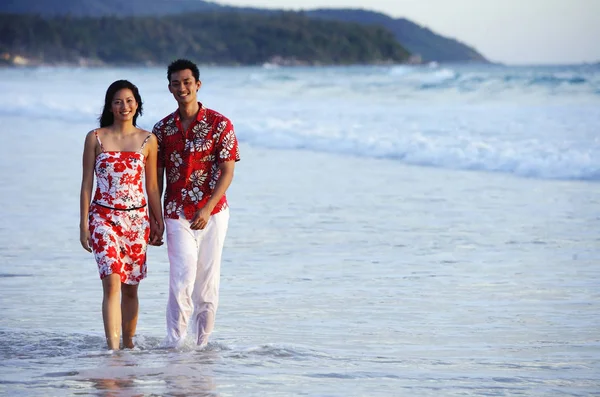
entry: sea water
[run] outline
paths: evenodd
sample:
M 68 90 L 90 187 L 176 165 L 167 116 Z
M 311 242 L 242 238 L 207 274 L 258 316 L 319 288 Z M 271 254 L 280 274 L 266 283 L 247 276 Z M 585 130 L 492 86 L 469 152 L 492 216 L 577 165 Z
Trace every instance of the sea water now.
M 523 67 L 458 65 L 424 66 L 332 67 L 317 68 L 201 67 L 201 102 L 233 119 L 242 154 L 228 196 L 232 215 L 222 263 L 221 300 L 214 334 L 207 348 L 197 349 L 189 342 L 180 350 L 162 349 L 168 282 L 166 246 L 149 248 L 148 277 L 140 285 L 140 311 L 135 350 L 106 351 L 101 316 L 102 289 L 93 257 L 79 246 L 78 236 L 81 157 L 85 133 L 96 127 L 107 86 L 116 79 L 129 79 L 139 87 L 144 103 L 140 125 L 147 129 L 175 108 L 163 67 L 131 68 L 4 68 L 0 72 L 0 394 L 10 396 L 584 396 L 600 394 L 600 68 L 596 66 Z

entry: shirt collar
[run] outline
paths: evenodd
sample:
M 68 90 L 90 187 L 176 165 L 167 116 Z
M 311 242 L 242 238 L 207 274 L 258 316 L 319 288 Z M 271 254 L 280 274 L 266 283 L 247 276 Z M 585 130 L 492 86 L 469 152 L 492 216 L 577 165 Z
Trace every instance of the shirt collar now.
M 199 110 L 197 114 L 196 121 L 199 122 L 203 119 L 206 112 L 206 108 L 204 106 L 201 102 L 198 102 L 199 108 Z M 181 123 L 180 122 L 181 117 L 178 109 L 176 109 L 173 114 L 174 119 L 177 123 Z

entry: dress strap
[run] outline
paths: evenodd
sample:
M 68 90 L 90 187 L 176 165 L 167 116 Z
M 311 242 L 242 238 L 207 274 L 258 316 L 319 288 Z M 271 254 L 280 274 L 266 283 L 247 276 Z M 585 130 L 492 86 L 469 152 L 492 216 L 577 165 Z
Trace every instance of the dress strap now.
M 140 153 L 144 148 L 146 144 L 152 135 L 152 133 L 150 133 L 145 139 L 142 144 L 139 150 Z
M 105 150 L 101 141 L 98 134 L 98 130 L 94 130 L 94 133 L 99 144 L 101 148 L 102 152 L 106 151 Z

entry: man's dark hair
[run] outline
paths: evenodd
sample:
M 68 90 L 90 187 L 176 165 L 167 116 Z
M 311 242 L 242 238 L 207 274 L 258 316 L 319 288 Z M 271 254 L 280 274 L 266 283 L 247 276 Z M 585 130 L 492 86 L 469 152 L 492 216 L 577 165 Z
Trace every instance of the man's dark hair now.
M 199 75 L 199 70 L 196 64 L 189 60 L 185 59 L 177 59 L 168 66 L 167 75 L 169 83 L 171 82 L 171 76 L 173 73 L 188 69 L 191 71 L 196 81 L 199 81 L 200 73 Z

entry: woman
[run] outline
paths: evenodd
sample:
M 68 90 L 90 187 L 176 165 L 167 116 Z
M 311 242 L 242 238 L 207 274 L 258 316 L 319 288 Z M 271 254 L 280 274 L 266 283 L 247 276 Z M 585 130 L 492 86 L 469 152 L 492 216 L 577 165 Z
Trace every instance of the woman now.
M 164 229 L 157 178 L 157 141 L 154 135 L 135 126 L 138 116 L 142 114 L 142 101 L 137 87 L 127 80 L 118 80 L 111 84 L 107 90 L 99 128 L 87 133 L 83 155 L 83 170 L 80 203 L 80 240 L 84 249 L 94 253 L 103 287 L 102 315 L 108 348 L 112 350 L 119 349 L 121 330 L 124 348 L 133 348 L 133 338 L 136 329 L 138 313 L 138 284 L 146 275 L 146 251 L 148 243 L 160 246 Z M 145 178 L 151 220 L 150 220 L 142 182 Z M 96 190 L 92 200 L 91 196 L 95 173 L 96 179 Z

